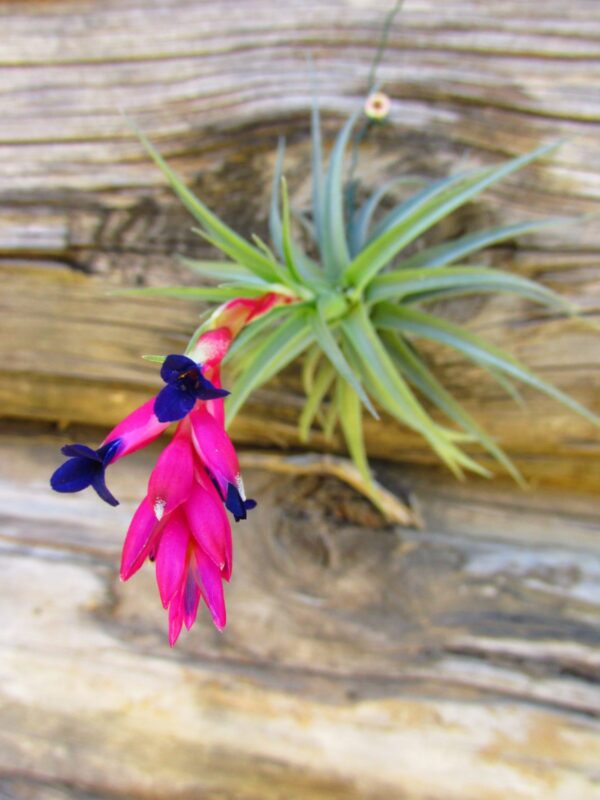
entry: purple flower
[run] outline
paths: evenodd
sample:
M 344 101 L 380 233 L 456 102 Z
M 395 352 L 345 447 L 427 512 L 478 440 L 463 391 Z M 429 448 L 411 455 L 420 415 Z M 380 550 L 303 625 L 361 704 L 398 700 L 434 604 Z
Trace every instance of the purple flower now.
M 105 472 L 106 468 L 116 456 L 122 444 L 121 439 L 115 439 L 106 443 L 96 450 L 82 444 L 65 445 L 61 450 L 64 455 L 69 456 L 68 460 L 55 471 L 51 478 L 51 486 L 56 491 L 66 493 L 81 491 L 89 486 L 93 487 L 101 499 L 113 506 L 119 505 L 118 501 L 109 491 L 105 482 Z
M 181 420 L 192 410 L 198 400 L 211 400 L 226 397 L 230 392 L 216 387 L 203 375 L 201 365 L 183 355 L 169 355 L 164 362 L 161 369 L 161 376 L 167 385 L 157 395 L 154 406 L 154 412 L 159 422 L 169 422 Z

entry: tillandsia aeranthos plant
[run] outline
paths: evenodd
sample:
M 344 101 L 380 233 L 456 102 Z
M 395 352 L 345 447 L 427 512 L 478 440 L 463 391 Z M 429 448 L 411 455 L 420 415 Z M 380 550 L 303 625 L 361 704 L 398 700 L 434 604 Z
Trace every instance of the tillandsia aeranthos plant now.
M 230 579 L 232 566 L 231 530 L 224 508 L 240 521 L 256 503 L 246 499 L 235 452 L 225 430 L 251 393 L 301 356 L 307 400 L 299 419 L 300 436 L 306 440 L 316 419 L 331 433 L 339 424 L 350 454 L 368 487 L 373 487 L 362 431 L 363 413 L 378 417 L 378 408 L 421 435 L 457 477 L 467 472 L 490 474 L 463 446 L 477 443 L 519 482 L 523 479 L 508 457 L 440 382 L 419 350 L 419 340 L 430 339 L 452 348 L 505 384 L 515 379 L 542 391 L 597 424 L 600 420 L 573 399 L 530 372 L 523 364 L 478 336 L 428 310 L 431 300 L 479 292 L 509 292 L 567 314 L 574 309 L 555 292 L 523 277 L 465 261 L 475 252 L 557 221 L 519 223 L 479 231 L 405 255 L 407 248 L 437 223 L 502 178 L 555 150 L 554 143 L 499 165 L 463 172 L 429 183 L 385 213 L 377 213 L 393 181 L 381 187 L 358 206 L 352 182 L 347 186 L 345 157 L 356 126 L 385 115 L 389 101 L 383 94 L 370 100 L 341 127 L 324 168 L 318 105 L 312 108 L 312 211 L 305 224 L 312 242 L 303 250 L 294 234 L 287 187 L 283 175 L 284 145 L 279 143 L 269 216 L 270 242 L 243 239 L 194 195 L 143 135 L 142 142 L 185 207 L 198 222 L 198 233 L 228 259 L 219 261 L 184 260 L 202 278 L 218 281 L 216 286 L 149 288 L 134 293 L 222 303 L 195 331 L 184 354 L 145 357 L 161 363 L 162 391 L 116 426 L 97 450 L 78 444 L 62 448 L 68 459 L 52 476 L 52 487 L 68 493 L 91 485 L 104 501 L 117 504 L 103 478 L 108 465 L 154 440 L 174 421 L 178 426 L 150 476 L 148 492 L 134 516 L 124 544 L 121 575 L 126 581 L 148 558 L 155 561 L 160 596 L 169 613 L 169 641 L 174 645 L 183 624 L 190 628 L 203 598 L 218 628 L 226 624 L 222 581 Z M 221 387 L 221 363 L 226 361 L 231 379 L 228 392 Z M 431 415 L 435 406 L 446 419 Z

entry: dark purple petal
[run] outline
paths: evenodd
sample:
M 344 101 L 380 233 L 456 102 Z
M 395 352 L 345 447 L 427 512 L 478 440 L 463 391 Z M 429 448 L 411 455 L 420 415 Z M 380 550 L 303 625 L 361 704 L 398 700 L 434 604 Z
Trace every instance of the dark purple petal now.
M 121 439 L 117 438 L 105 444 L 96 451 L 98 456 L 101 460 L 103 465 L 106 467 L 114 460 L 123 443 Z
M 199 368 L 199 385 L 195 392 L 197 399 L 204 400 L 208 400 L 222 398 L 227 396 L 231 393 L 226 390 L 215 387 L 209 380 L 204 377 Z
M 159 422 L 168 422 L 177 421 L 184 418 L 193 408 L 196 402 L 196 398 L 194 394 L 176 384 L 167 384 L 159 393 L 156 398 L 154 406 L 154 412 Z
M 212 483 L 217 491 L 222 502 L 225 502 L 225 498 L 222 491 L 220 486 L 217 480 L 208 472 L 208 474 Z
M 96 450 L 81 444 L 66 445 L 62 449 L 63 453 L 71 457 L 55 471 L 50 480 L 51 487 L 56 491 L 65 493 L 78 492 L 90 486 L 94 488 L 101 498 L 111 505 L 118 505 L 118 502 L 106 487 L 104 475 L 106 465 L 113 459 L 122 443 L 120 439 L 115 439 Z
M 175 383 L 180 377 L 184 373 L 191 370 L 195 370 L 198 368 L 196 362 L 186 356 L 177 354 L 167 356 L 161 367 L 160 375 L 165 383 L 170 384 Z
M 256 501 L 252 499 L 244 500 L 236 487 L 232 484 L 228 484 L 227 491 L 227 495 L 225 503 L 226 507 L 233 515 L 236 522 L 247 518 L 247 511 L 256 507 Z
M 103 469 L 99 461 L 88 458 L 75 457 L 71 458 L 58 468 L 53 474 L 50 480 L 51 487 L 56 491 L 66 493 L 81 491 L 91 485 L 97 473 Z
M 119 501 L 113 496 L 106 486 L 105 479 L 104 470 L 100 470 L 94 477 L 91 484 L 101 499 L 108 503 L 109 505 L 114 506 L 119 505 Z
M 71 457 L 89 458 L 97 461 L 101 461 L 101 458 L 95 450 L 85 445 L 75 443 L 77 444 L 66 445 L 61 448 L 61 452 L 65 455 Z

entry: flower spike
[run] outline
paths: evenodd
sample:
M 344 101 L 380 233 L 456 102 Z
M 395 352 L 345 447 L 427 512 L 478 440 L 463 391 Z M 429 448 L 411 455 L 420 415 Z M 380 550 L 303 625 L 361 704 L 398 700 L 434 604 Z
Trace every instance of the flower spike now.
M 67 444 L 61 452 L 69 458 L 51 477 L 51 486 L 59 492 L 77 492 L 91 485 L 105 502 L 116 506 L 118 502 L 105 485 L 105 470 L 109 464 L 151 443 L 174 421 L 180 421 L 171 442 L 164 448 L 149 478 L 147 492 L 132 518 L 123 546 L 120 576 L 126 582 L 148 561 L 155 562 L 157 584 L 162 605 L 168 609 L 170 646 L 174 645 L 184 625 L 188 629 L 194 624 L 202 598 L 207 606 L 217 628 L 222 629 L 227 621 L 222 583 L 230 580 L 232 572 L 232 544 L 231 525 L 225 509 L 229 509 L 237 520 L 246 518 L 246 511 L 256 505 L 254 501 L 245 499 L 237 454 L 224 429 L 223 398 L 230 393 L 221 388 L 220 366 L 236 333 L 250 320 L 270 309 L 278 298 L 270 294 L 261 298 L 223 307 L 211 319 L 211 327 L 195 339 L 193 353 L 198 360 L 172 353 L 163 362 L 161 376 L 166 385 L 159 393 L 130 414 L 111 431 L 97 451 L 83 444 Z

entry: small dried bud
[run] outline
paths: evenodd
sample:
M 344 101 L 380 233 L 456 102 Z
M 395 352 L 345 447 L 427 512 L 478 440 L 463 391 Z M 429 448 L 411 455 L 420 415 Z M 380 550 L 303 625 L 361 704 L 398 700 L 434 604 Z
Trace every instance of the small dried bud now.
M 382 121 L 388 116 L 391 108 L 391 102 L 389 97 L 382 92 L 373 92 L 366 100 L 364 108 L 366 116 L 370 119 L 377 121 Z

